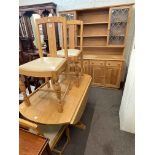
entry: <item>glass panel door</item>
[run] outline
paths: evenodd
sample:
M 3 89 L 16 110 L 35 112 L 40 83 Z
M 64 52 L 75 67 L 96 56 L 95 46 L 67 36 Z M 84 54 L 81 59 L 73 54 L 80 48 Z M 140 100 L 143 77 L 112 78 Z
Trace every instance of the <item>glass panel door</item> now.
M 66 12 L 64 13 L 60 13 L 61 16 L 66 18 L 66 20 L 75 20 L 76 19 L 76 15 L 75 12 Z
M 117 8 L 111 8 L 110 11 L 110 23 L 109 40 L 109 45 L 124 45 L 125 38 L 127 26 L 128 18 L 129 11 L 129 7 L 121 7 Z

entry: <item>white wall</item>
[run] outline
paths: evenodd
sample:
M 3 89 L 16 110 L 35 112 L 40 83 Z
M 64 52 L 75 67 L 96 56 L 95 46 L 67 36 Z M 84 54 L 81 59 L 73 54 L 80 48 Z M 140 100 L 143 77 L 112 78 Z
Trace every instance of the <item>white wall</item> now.
M 130 59 L 129 67 L 126 81 L 124 90 L 121 104 L 119 113 L 120 121 L 120 130 L 126 131 L 128 132 L 135 133 L 135 50 L 132 50 L 131 56 Z
M 44 3 L 53 2 L 57 4 L 57 7 L 58 11 L 72 10 L 77 9 L 87 8 L 98 7 L 113 5 L 122 4 L 130 3 L 134 3 L 134 0 L 19 0 L 19 5 L 21 6 L 26 5 L 39 4 Z

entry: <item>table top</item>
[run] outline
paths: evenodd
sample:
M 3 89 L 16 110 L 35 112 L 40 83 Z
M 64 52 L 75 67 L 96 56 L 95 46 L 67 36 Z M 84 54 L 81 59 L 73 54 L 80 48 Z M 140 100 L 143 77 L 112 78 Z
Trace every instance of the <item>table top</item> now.
M 37 155 L 41 154 L 41 153 L 44 149 L 45 147 L 48 143 L 48 139 L 45 138 L 31 133 L 23 129 L 20 129 L 19 132 L 19 154 L 22 155 Z
M 83 112 L 86 105 L 87 101 L 88 92 L 92 77 L 89 75 L 84 74 L 81 78 L 80 81 L 80 86 L 78 87 L 77 88 L 74 84 L 73 86 L 66 96 L 65 99 L 63 107 L 63 112 L 61 113 L 58 112 L 57 107 L 58 99 L 57 101 L 55 93 L 47 91 L 47 86 L 44 86 L 44 87 L 29 98 L 31 103 L 31 105 L 29 106 L 25 106 L 27 105 L 23 102 L 21 103 L 19 108 L 20 112 L 23 116 L 29 120 L 37 123 L 46 124 L 73 124 L 78 121 L 82 115 Z M 61 83 L 62 90 L 64 90 L 66 86 L 67 82 L 68 81 L 63 81 L 65 82 Z

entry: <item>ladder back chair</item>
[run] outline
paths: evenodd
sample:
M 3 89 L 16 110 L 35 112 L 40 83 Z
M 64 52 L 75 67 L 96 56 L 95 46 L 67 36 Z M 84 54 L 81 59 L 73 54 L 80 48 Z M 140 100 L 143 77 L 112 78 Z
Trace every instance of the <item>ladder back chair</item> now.
M 49 139 L 49 144 L 51 151 L 52 151 L 61 155 L 64 151 L 66 147 L 70 141 L 70 134 L 68 125 L 43 125 L 30 122 L 30 121 L 19 118 L 19 125 L 20 127 L 25 129 L 32 133 L 34 133 L 34 134 L 42 136 Z M 62 148 L 58 150 L 57 148 L 56 150 L 56 147 L 59 141 L 60 141 L 63 134 L 64 132 L 66 137 L 66 141 L 65 143 L 62 147 Z
M 77 86 L 79 86 L 79 81 L 80 71 L 83 76 L 83 52 L 82 54 L 83 46 L 83 21 L 77 20 L 68 20 L 67 23 L 67 28 L 68 32 L 67 36 L 68 42 L 68 55 L 69 65 L 71 69 L 72 67 L 75 69 L 73 69 L 77 78 Z M 76 40 L 77 36 L 76 29 L 77 31 L 77 26 L 79 26 L 79 32 L 78 30 L 79 37 L 78 35 L 79 41 L 79 46 L 80 44 L 79 48 L 81 49 L 76 49 Z M 62 50 L 58 50 L 57 53 L 58 57 L 65 57 L 65 49 L 60 49 Z M 78 64 L 79 63 L 79 59 L 80 61 L 80 68 Z M 62 46 L 63 48 L 63 45 Z
M 67 65 L 67 60 L 68 56 L 67 49 L 66 26 L 66 21 L 64 17 L 60 17 L 55 16 L 51 17 L 46 17 L 38 19 L 36 19 L 36 36 L 39 53 L 40 58 L 34 60 L 19 66 L 19 72 L 21 75 L 37 77 L 45 77 L 45 82 L 50 90 L 50 84 L 49 79 L 50 77 L 52 85 L 57 97 L 58 101 L 58 112 L 63 112 L 63 107 L 61 97 L 62 99 L 62 94 L 59 79 L 59 75 L 66 71 Z M 56 54 L 57 49 L 56 48 L 56 42 L 55 25 L 57 24 L 61 24 L 62 29 L 63 41 L 64 53 L 64 57 L 62 58 L 58 58 Z M 43 53 L 41 39 L 40 25 L 42 25 L 44 24 L 46 25 L 48 38 L 49 48 L 50 57 L 43 57 Z M 27 102 L 27 105 L 30 105 L 30 102 L 28 98 L 25 93 L 23 93 L 25 101 Z M 20 79 L 20 84 L 23 91 L 25 91 L 25 87 L 23 85 L 21 80 Z

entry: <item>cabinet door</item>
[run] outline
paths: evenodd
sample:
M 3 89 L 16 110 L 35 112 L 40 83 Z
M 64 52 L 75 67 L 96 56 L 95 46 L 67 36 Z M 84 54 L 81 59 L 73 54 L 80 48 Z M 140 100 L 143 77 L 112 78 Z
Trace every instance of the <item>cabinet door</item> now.
M 121 75 L 121 66 L 106 66 L 105 73 L 105 85 L 106 87 L 110 87 L 119 88 L 120 87 Z
M 100 61 L 94 60 L 96 61 L 91 61 L 91 70 L 92 74 L 93 84 L 101 86 L 104 86 L 105 82 L 105 62 L 104 61 Z
M 93 66 L 92 71 L 93 69 L 93 84 L 100 85 L 100 86 L 104 86 L 105 82 L 105 68 L 103 67 L 97 66 Z
M 126 6 L 128 7 L 118 7 L 110 8 L 110 18 L 109 20 L 110 22 L 108 26 L 109 33 L 108 38 L 108 44 L 111 45 L 124 45 L 125 41 L 126 32 L 127 28 L 129 12 L 130 7 Z

